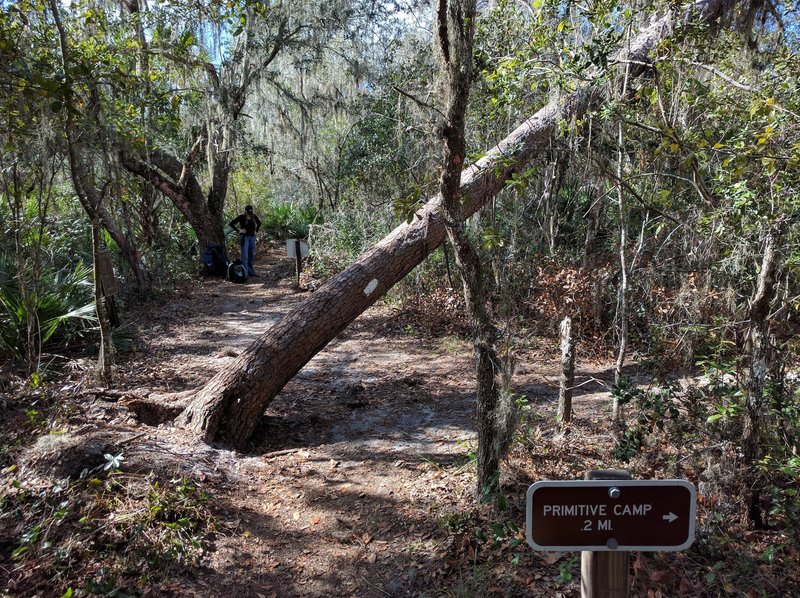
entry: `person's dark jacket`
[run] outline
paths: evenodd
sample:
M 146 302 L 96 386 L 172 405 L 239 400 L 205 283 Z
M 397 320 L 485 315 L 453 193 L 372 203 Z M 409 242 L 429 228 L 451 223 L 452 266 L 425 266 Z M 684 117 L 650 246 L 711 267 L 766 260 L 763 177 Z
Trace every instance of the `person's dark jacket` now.
M 245 230 L 245 235 L 253 235 L 257 233 L 261 225 L 260 219 L 254 214 L 252 214 L 252 218 L 248 219 L 245 213 L 239 215 L 233 220 L 230 222 L 230 226 L 234 228 L 238 231 Z

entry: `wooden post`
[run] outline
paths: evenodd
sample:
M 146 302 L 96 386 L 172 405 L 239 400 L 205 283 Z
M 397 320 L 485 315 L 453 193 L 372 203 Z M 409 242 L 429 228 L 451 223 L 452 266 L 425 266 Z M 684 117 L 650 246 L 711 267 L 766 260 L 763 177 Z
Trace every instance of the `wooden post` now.
M 560 327 L 561 335 L 561 370 L 560 385 L 557 416 L 557 419 L 562 425 L 571 423 L 572 405 L 572 395 L 574 383 L 575 344 L 572 334 L 572 323 L 571 319 L 568 315 L 562 322 Z
M 628 578 L 629 566 L 629 552 L 598 552 L 582 551 L 581 556 L 581 598 L 627 598 L 629 594 L 629 582 Z M 592 471 L 586 474 L 586 480 L 631 480 L 629 472 L 622 470 L 605 470 L 603 471 Z
M 295 247 L 296 267 L 296 284 L 299 289 L 300 283 L 300 276 L 302 268 L 302 262 L 301 243 L 300 239 L 295 239 L 294 242 Z

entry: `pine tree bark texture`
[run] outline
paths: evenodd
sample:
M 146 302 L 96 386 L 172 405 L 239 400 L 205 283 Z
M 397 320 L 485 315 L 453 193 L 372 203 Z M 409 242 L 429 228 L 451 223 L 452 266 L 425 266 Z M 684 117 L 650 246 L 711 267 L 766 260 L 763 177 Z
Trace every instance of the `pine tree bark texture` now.
M 358 259 L 353 265 L 336 275 L 261 336 L 232 363 L 208 382 L 176 419 L 177 424 L 190 430 L 208 442 L 218 441 L 241 447 L 245 446 L 264 410 L 285 385 L 306 363 L 395 284 L 401 280 L 442 243 L 445 233 L 441 194 L 428 201 L 411 222 L 400 226 Z M 553 100 L 528 119 L 481 159 L 460 174 L 461 218 L 468 218 L 496 195 L 513 175 L 523 169 L 558 133 L 560 123 L 580 116 L 596 101 L 602 98 L 602 86 L 592 84 L 592 74 L 587 74 L 587 81 L 571 92 Z M 723 0 L 702 0 L 691 4 L 678 13 L 670 13 L 652 21 L 617 58 L 631 64 L 630 75 L 635 76 L 646 70 L 649 52 L 671 32 L 673 23 L 679 22 L 686 26 L 707 24 L 720 16 L 733 5 Z

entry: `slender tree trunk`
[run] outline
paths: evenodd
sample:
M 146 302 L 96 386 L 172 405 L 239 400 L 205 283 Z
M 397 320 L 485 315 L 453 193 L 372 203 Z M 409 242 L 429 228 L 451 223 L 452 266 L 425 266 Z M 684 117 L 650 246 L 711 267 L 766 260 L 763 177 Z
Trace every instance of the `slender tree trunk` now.
M 600 229 L 600 223 L 602 203 L 602 197 L 595 198 L 595 188 L 592 184 L 589 188 L 590 207 L 586 214 L 586 232 L 583 251 L 582 262 L 582 267 L 587 270 L 591 268 L 594 263 L 595 256 L 597 249 L 597 236 Z
M 751 301 L 749 312 L 749 338 L 751 350 L 750 365 L 746 383 L 746 407 L 743 430 L 743 443 L 745 462 L 751 464 L 757 460 L 761 451 L 759 439 L 760 433 L 760 424 L 766 378 L 769 368 L 769 323 L 768 318 L 770 305 L 776 294 L 776 274 L 779 260 L 777 250 L 783 235 L 783 224 L 771 226 L 765 235 L 763 256 L 756 291 Z
M 132 273 L 135 282 L 136 290 L 141 293 L 146 293 L 152 289 L 152 277 L 150 273 L 144 265 L 144 261 L 141 252 L 137 246 L 130 242 L 129 237 L 123 233 L 115 223 L 113 219 L 103 203 L 99 203 L 90 210 L 96 212 L 99 221 L 103 226 L 117 245 L 124 260 L 128 265 Z
M 407 274 L 441 243 L 445 235 L 441 195 L 436 195 L 420 210 L 411 223 L 401 225 L 349 267 L 332 278 L 316 292 L 262 335 L 231 364 L 211 379 L 193 398 L 177 419 L 178 424 L 191 430 L 207 441 L 221 440 L 239 446 L 245 446 L 265 408 L 285 385 L 306 363 L 351 322 Z M 555 99 L 526 121 L 497 146 L 461 174 L 460 190 L 462 196 L 461 217 L 466 218 L 486 203 L 558 133 L 560 123 L 582 114 L 595 101 L 603 97 L 600 87 L 588 82 L 561 98 Z M 670 32 L 673 18 L 680 18 L 686 25 L 706 23 L 719 17 L 728 6 L 721 0 L 704 0 L 691 5 L 677 16 L 671 14 L 654 21 L 631 44 L 628 52 L 619 57 L 634 64 L 647 63 L 649 51 Z M 639 74 L 639 67 L 631 67 L 631 75 Z
M 617 192 L 619 219 L 619 257 L 621 274 L 618 295 L 618 302 L 617 317 L 620 326 L 618 355 L 615 367 L 614 380 L 615 386 L 620 384 L 624 362 L 626 357 L 628 341 L 628 266 L 626 257 L 627 247 L 627 213 L 625 207 L 625 198 L 623 188 L 624 162 L 624 134 L 622 122 L 619 122 L 618 129 Z M 612 422 L 616 425 L 623 423 L 624 417 L 618 396 L 614 393 L 612 405 Z M 622 98 L 626 96 L 628 81 L 628 67 L 626 66 L 622 87 Z
M 478 473 L 477 486 L 478 494 L 494 491 L 499 482 L 500 447 L 505 444 L 500 436 L 497 413 L 501 392 L 500 374 L 504 370 L 496 350 L 497 332 L 487 308 L 489 285 L 477 250 L 467 234 L 460 190 L 462 165 L 466 154 L 465 125 L 472 69 L 472 44 L 476 6 L 475 0 L 440 0 L 437 15 L 437 42 L 441 57 L 446 121 L 443 126 L 444 164 L 440 185 L 447 235 L 455 250 L 455 259 L 463 285 L 465 301 L 472 330 L 475 357 L 477 389 L 477 424 L 478 438 L 477 467 Z
M 92 222 L 96 220 L 103 225 L 121 249 L 123 256 L 131 267 L 139 290 L 144 291 L 149 290 L 151 285 L 150 278 L 144 266 L 139 252 L 116 225 L 102 203 L 102 197 L 94 182 L 90 163 L 84 154 L 79 140 L 80 135 L 70 108 L 65 113 L 65 132 L 71 176 L 79 201 Z M 53 0 L 48 1 L 58 33 L 62 64 L 65 75 L 64 81 L 70 103 L 74 101 L 74 88 L 69 66 L 69 51 L 66 32 L 61 21 L 58 3 Z
M 778 251 L 785 229 L 785 223 L 779 222 L 771 226 L 765 234 L 764 249 L 757 287 L 751 302 L 749 312 L 749 341 L 751 352 L 749 369 L 745 386 L 746 390 L 745 407 L 742 436 L 743 462 L 748 471 L 744 477 L 745 483 L 750 486 L 745 491 L 750 493 L 749 520 L 757 527 L 763 526 L 760 504 L 760 494 L 753 470 L 757 462 L 763 455 L 763 440 L 762 419 L 764 404 L 764 394 L 767 376 L 772 364 L 769 315 L 771 303 L 776 295 L 777 272 L 779 263 Z
M 589 191 L 591 203 L 586 215 L 587 221 L 582 261 L 582 267 L 588 272 L 592 287 L 591 295 L 592 305 L 591 315 L 593 324 L 597 331 L 604 330 L 605 302 L 605 294 L 604 290 L 605 284 L 605 277 L 602 270 L 594 269 L 596 259 L 597 247 L 597 237 L 601 227 L 601 221 L 603 213 L 603 195 L 595 196 L 596 187 L 592 184 Z
M 558 195 L 560 191 L 566 171 L 568 160 L 568 156 L 559 154 L 561 152 L 555 152 L 554 159 L 545 170 L 545 176 L 542 202 L 544 210 L 546 225 L 545 229 L 547 238 L 548 250 L 551 256 L 555 255 L 558 226 L 557 213 L 558 215 Z
M 100 226 L 98 218 L 93 218 L 91 222 L 92 247 L 93 261 L 95 307 L 100 329 L 100 341 L 98 350 L 97 375 L 100 384 L 108 385 L 112 384 L 113 345 L 111 339 L 111 327 L 105 305 L 99 268 L 100 238 Z
M 100 193 L 94 184 L 93 177 L 89 163 L 82 151 L 81 145 L 78 141 L 77 129 L 72 112 L 66 109 L 65 130 L 71 178 L 75 191 L 91 222 L 92 244 L 94 272 L 94 293 L 96 310 L 101 332 L 97 373 L 101 383 L 111 384 L 111 368 L 113 361 L 110 327 L 103 299 L 98 271 L 98 254 L 100 250 L 99 228 L 104 210 Z M 49 0 L 54 22 L 58 31 L 62 62 L 65 73 L 69 73 L 67 37 L 60 18 L 59 7 L 56 0 Z M 70 75 L 65 74 L 65 82 L 71 95 L 73 87 Z M 124 240 L 124 235 L 119 237 Z
M 38 255 L 35 264 L 35 271 L 29 273 L 28 262 L 29 256 L 26 251 L 23 227 L 25 220 L 25 188 L 27 181 L 24 181 L 16 162 L 8 171 L 8 179 L 3 172 L 2 196 L 6 199 L 11 218 L 8 224 L 13 235 L 16 264 L 16 275 L 26 319 L 24 349 L 25 355 L 18 355 L 25 360 L 29 376 L 38 371 L 41 352 L 40 341 L 40 326 L 37 307 L 38 283 L 40 272 Z M 40 251 L 41 243 L 37 242 L 35 249 L 37 255 Z M 43 235 L 37 237 L 42 240 Z

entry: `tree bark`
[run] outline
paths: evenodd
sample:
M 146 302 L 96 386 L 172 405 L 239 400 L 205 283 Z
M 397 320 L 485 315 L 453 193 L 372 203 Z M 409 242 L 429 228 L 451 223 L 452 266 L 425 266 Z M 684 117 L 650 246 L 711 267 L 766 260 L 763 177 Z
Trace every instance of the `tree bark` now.
M 626 254 L 627 250 L 627 212 L 625 206 L 625 196 L 623 191 L 624 157 L 624 142 L 623 125 L 621 120 L 618 124 L 617 183 L 616 181 L 619 216 L 619 250 L 620 272 L 620 285 L 618 291 L 617 318 L 619 322 L 619 344 L 614 376 L 614 384 L 619 385 L 622 378 L 622 369 L 626 358 L 628 341 L 628 267 Z M 617 427 L 624 426 L 624 415 L 618 394 L 614 393 L 612 401 L 612 424 Z M 622 97 L 626 96 L 628 83 L 629 69 L 626 65 L 622 86 Z
M 199 183 L 191 170 L 191 165 L 196 157 L 201 139 L 195 145 L 186 160 L 182 162 L 173 156 L 161 150 L 150 151 L 147 156 L 136 156 L 124 151 L 120 153 L 121 163 L 129 172 L 140 177 L 168 198 L 194 229 L 198 239 L 200 259 L 207 244 L 223 244 L 225 239 L 223 218 L 224 196 L 212 187 L 208 202 Z M 215 181 L 224 180 L 227 186 L 227 173 L 223 177 L 218 168 Z
M 744 461 L 750 465 L 759 457 L 760 449 L 758 440 L 759 436 L 761 412 L 763 405 L 763 397 L 767 373 L 769 369 L 769 322 L 768 317 L 771 303 L 776 293 L 776 275 L 779 262 L 778 257 L 778 249 L 783 233 L 784 223 L 776 223 L 765 233 L 764 248 L 757 287 L 749 309 L 749 341 L 751 352 L 750 365 L 746 383 L 746 409 L 743 430 Z
M 72 112 L 66 109 L 65 129 L 71 178 L 77 195 L 91 221 L 92 244 L 94 275 L 94 292 L 96 312 L 101 332 L 100 336 L 99 357 L 96 371 L 99 381 L 104 384 L 111 384 L 111 368 L 113 361 L 113 352 L 110 335 L 111 330 L 100 289 L 100 280 L 98 274 L 99 231 L 100 217 L 102 210 L 102 196 L 95 185 L 89 163 L 78 140 L 77 129 Z M 58 33 L 62 64 L 65 73 L 69 73 L 69 55 L 66 32 L 62 24 L 56 0 L 48 0 Z M 71 95 L 73 89 L 71 77 L 67 74 L 64 80 Z
M 99 230 L 100 226 L 97 218 L 93 218 L 91 222 L 94 287 L 95 308 L 100 330 L 100 341 L 98 349 L 97 376 L 98 382 L 105 386 L 112 385 L 113 346 L 111 338 L 111 327 L 104 301 L 99 267 L 100 241 Z
M 750 493 L 749 520 L 758 528 L 763 527 L 760 503 L 760 493 L 756 483 L 753 467 L 763 455 L 762 438 L 762 419 L 764 404 L 764 394 L 767 377 L 771 365 L 770 322 L 768 318 L 771 304 L 776 294 L 776 276 L 779 264 L 778 251 L 785 229 L 785 223 L 779 222 L 772 225 L 766 232 L 764 243 L 764 249 L 757 287 L 749 308 L 749 332 L 748 337 L 751 352 L 749 370 L 745 384 L 746 391 L 742 435 L 743 463 L 748 470 L 743 477 L 747 486 L 745 493 Z
M 557 215 L 558 209 L 558 197 L 567 169 L 569 157 L 565 154 L 555 149 L 553 159 L 545 170 L 545 175 L 543 184 L 542 203 L 545 220 L 545 229 L 549 255 L 554 256 L 556 252 L 556 240 L 558 228 Z
M 443 64 L 442 73 L 444 84 L 446 121 L 443 126 L 444 156 L 440 186 L 446 233 L 455 250 L 455 259 L 463 285 L 465 302 L 472 330 L 476 368 L 478 449 L 477 454 L 477 495 L 492 493 L 499 484 L 499 463 L 505 443 L 498 425 L 498 410 L 501 394 L 500 376 L 504 368 L 496 349 L 498 335 L 487 306 L 490 288 L 478 251 L 467 233 L 465 217 L 462 212 L 461 169 L 466 154 L 465 125 L 472 70 L 472 46 L 476 8 L 475 0 L 440 0 L 437 13 L 438 27 L 437 41 Z
M 199 391 L 190 405 L 175 421 L 207 441 L 221 441 L 241 447 L 246 444 L 265 408 L 292 377 L 352 321 L 406 275 L 443 241 L 445 234 L 441 195 L 436 195 L 418 212 L 412 222 L 400 226 L 362 256 L 351 266 L 333 277 L 310 297 L 263 334 L 231 364 L 215 376 Z M 559 123 L 582 115 L 592 103 L 602 97 L 601 86 L 588 82 L 580 85 L 572 92 L 552 101 L 527 120 L 481 159 L 461 173 L 460 184 L 462 218 L 468 217 L 483 206 L 559 132 Z M 631 42 L 629 50 L 618 57 L 631 63 L 630 72 L 632 76 L 643 72 L 650 50 L 670 33 L 672 21 L 679 19 L 688 25 L 706 23 L 719 17 L 729 5 L 720 0 L 701 0 L 690 5 L 678 15 L 669 14 L 656 20 Z
M 131 242 L 129 238 L 116 224 L 104 204 L 100 203 L 97 207 L 97 214 L 99 221 L 106 230 L 117 245 L 123 258 L 131 270 L 135 282 L 136 290 L 140 293 L 147 293 L 152 287 L 152 276 L 145 266 L 141 252 L 138 247 Z
M 102 195 L 95 184 L 90 161 L 84 154 L 84 148 L 80 140 L 79 129 L 75 122 L 73 113 L 67 108 L 64 127 L 71 175 L 76 194 L 83 208 L 92 222 L 98 221 L 109 233 L 120 248 L 124 259 L 128 262 L 136 281 L 137 288 L 141 293 L 151 288 L 151 279 L 145 267 L 140 253 L 117 226 L 103 204 Z M 64 81 L 70 103 L 75 90 L 69 68 L 69 51 L 66 32 L 60 18 L 58 4 L 50 0 L 49 4 L 58 33 L 61 59 L 65 74 Z
M 557 416 L 557 420 L 563 425 L 571 423 L 572 414 L 572 398 L 574 382 L 575 348 L 575 342 L 572 333 L 572 320 L 568 315 L 562 322 L 560 327 L 561 341 L 561 372 Z
M 582 268 L 589 270 L 594 264 L 597 251 L 597 238 L 600 227 L 603 199 L 602 194 L 596 192 L 596 188 L 594 184 L 588 185 L 587 193 L 589 194 L 590 206 L 586 214 L 586 231 L 582 259 Z

